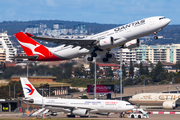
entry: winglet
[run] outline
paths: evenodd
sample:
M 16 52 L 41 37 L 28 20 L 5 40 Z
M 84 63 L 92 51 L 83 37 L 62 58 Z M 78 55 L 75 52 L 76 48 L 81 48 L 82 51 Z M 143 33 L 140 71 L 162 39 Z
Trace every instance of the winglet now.
M 27 32 L 24 33 L 29 37 L 32 37 L 35 36 Z

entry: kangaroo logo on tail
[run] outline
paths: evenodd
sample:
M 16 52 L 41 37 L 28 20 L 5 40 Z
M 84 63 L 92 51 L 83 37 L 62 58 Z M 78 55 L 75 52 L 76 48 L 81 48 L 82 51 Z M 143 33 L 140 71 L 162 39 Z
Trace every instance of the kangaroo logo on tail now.
M 28 43 L 24 43 L 19 41 L 20 44 L 30 49 L 34 55 L 36 54 L 41 55 L 45 57 L 42 53 L 38 52 L 35 51 L 35 49 L 41 45 L 37 44 L 35 45 Z
M 27 89 L 28 91 L 27 93 L 29 93 L 29 95 L 32 95 L 34 93 L 34 89 L 32 88 L 31 84 L 24 84 L 29 87 L 29 88 L 24 88 Z M 29 88 L 31 88 L 29 89 Z

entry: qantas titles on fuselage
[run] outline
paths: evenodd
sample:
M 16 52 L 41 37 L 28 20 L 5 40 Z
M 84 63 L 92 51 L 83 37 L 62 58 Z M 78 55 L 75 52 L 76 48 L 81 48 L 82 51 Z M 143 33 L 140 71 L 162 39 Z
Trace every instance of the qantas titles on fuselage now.
M 119 27 L 114 29 L 115 32 L 120 32 L 127 29 L 127 28 L 140 26 L 141 25 L 145 24 L 145 19 L 138 21 L 125 25 Z

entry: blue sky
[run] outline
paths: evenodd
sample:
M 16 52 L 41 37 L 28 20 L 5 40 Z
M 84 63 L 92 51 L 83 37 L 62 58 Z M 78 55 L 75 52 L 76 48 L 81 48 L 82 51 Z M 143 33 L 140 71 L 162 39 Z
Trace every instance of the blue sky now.
M 116 24 L 123 24 L 135 21 L 144 18 L 154 16 L 164 16 L 171 19 L 171 24 L 180 24 L 180 0 L 1 0 L 0 3 L 1 7 L 0 8 L 0 22 L 5 21 L 12 21 L 16 20 L 20 21 L 39 20 L 56 20 L 54 19 L 61 20 L 78 21 L 91 22 L 101 23 Z

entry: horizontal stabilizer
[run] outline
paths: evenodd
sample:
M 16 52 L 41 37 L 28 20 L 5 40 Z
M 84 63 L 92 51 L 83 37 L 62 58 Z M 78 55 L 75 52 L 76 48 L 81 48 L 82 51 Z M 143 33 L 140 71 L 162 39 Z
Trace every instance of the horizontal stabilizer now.
M 25 34 L 30 37 L 35 36 L 27 32 Z

